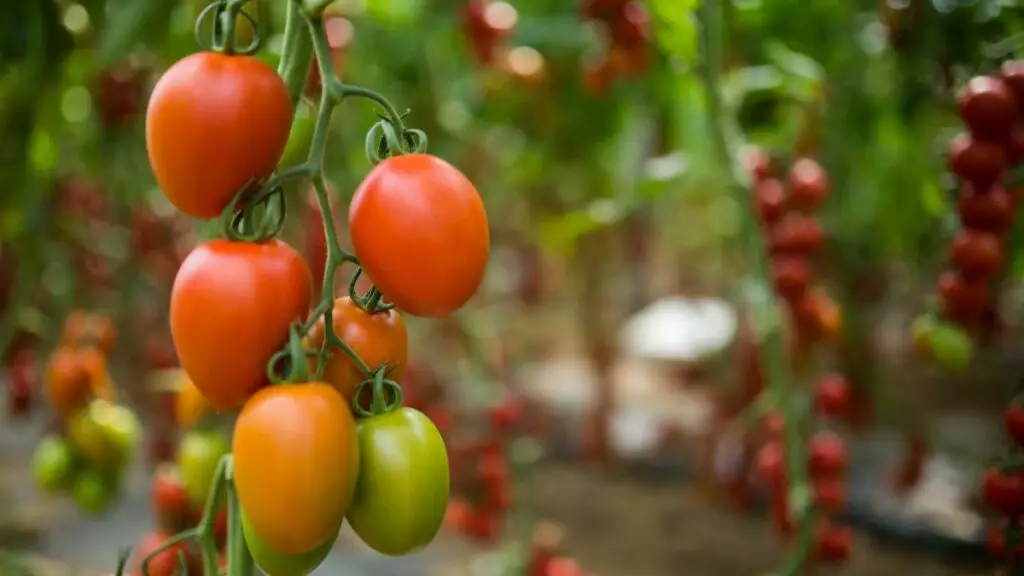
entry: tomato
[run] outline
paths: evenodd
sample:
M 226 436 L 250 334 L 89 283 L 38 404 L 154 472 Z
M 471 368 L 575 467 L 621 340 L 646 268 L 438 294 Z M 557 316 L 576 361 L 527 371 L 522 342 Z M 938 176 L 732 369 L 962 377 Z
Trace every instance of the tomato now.
M 246 403 L 236 421 L 232 445 L 234 456 L 234 477 L 240 502 L 253 530 L 276 552 L 287 555 L 304 554 L 320 546 L 339 529 L 351 502 L 359 472 L 361 452 L 353 416 L 343 397 L 330 384 L 316 382 L 271 386 L 260 391 Z
M 953 325 L 943 323 L 937 325 L 928 336 L 927 347 L 933 359 L 949 371 L 962 371 L 968 368 L 973 358 L 974 346 L 968 335 L 964 331 Z
M 1024 406 L 1014 403 L 1007 407 L 1004 414 L 1005 427 L 1010 438 L 1020 447 L 1024 447 Z
M 812 209 L 820 205 L 828 195 L 829 187 L 828 176 L 822 167 L 815 160 L 808 158 L 801 158 L 794 163 L 790 169 L 788 177 L 788 182 L 790 190 L 790 201 L 793 205 L 802 209 Z
M 974 229 L 996 233 L 1001 233 L 1005 231 L 1012 225 L 1015 208 L 1009 194 L 1001 187 L 997 186 L 986 189 L 978 189 L 968 183 L 963 186 L 958 204 L 958 211 L 962 225 L 966 228 Z
M 808 291 L 794 303 L 794 314 L 800 328 L 822 338 L 827 341 L 835 341 L 843 331 L 843 318 L 842 311 L 838 306 L 827 294 L 816 289 Z
M 88 407 L 77 414 L 68 424 L 69 439 L 78 454 L 86 463 L 104 470 L 116 469 L 126 462 L 136 445 L 140 432 L 140 425 L 134 415 L 126 408 L 114 405 L 104 400 L 94 400 Z
M 316 114 L 311 105 L 300 102 L 295 112 L 287 142 L 277 166 L 283 169 L 302 164 L 307 158 L 312 141 L 316 120 Z
M 812 475 L 823 478 L 840 474 L 845 470 L 847 463 L 847 457 L 845 445 L 841 438 L 831 433 L 820 433 L 812 438 L 809 444 L 809 465 Z
M 1011 90 L 1000 78 L 978 76 L 970 80 L 958 99 L 959 114 L 973 135 L 981 139 L 997 141 L 1005 137 L 1012 126 L 1016 124 L 1018 117 L 1017 103 Z
M 806 292 L 810 284 L 811 274 L 810 268 L 805 259 L 799 256 L 780 256 L 771 260 L 774 285 L 779 295 L 788 300 L 794 300 Z
M 771 231 L 770 246 L 773 254 L 784 254 L 807 255 L 819 251 L 824 241 L 824 231 L 816 218 L 800 214 L 790 214 L 781 219 Z
M 826 520 L 817 527 L 815 534 L 815 558 L 827 563 L 837 563 L 846 560 L 849 556 L 852 545 L 852 533 L 848 527 L 838 526 Z
M 1024 475 L 1017 473 L 1004 473 L 990 467 L 985 473 L 982 480 L 982 492 L 985 500 L 992 508 L 1006 516 L 1017 516 L 1024 513 Z
M 956 272 L 946 272 L 941 274 L 937 282 L 937 291 L 942 302 L 943 312 L 948 318 L 962 323 L 971 324 L 979 320 L 989 306 L 989 288 L 985 282 L 966 279 Z
M 79 360 L 83 368 L 89 376 L 89 388 L 93 397 L 113 401 L 115 394 L 113 381 L 108 370 L 107 358 L 101 350 L 95 347 L 86 347 L 78 350 Z
M 445 316 L 462 307 L 475 293 L 483 278 L 490 251 L 489 226 L 484 204 L 475 187 L 460 171 L 440 158 L 425 154 L 409 154 L 390 158 L 377 165 L 366 177 L 357 189 L 350 204 L 349 226 L 353 248 L 365 272 L 385 297 L 401 309 L 415 316 Z
M 32 464 L 35 483 L 44 491 L 51 492 L 67 488 L 72 480 L 75 466 L 75 455 L 69 443 L 64 439 L 55 435 L 49 435 L 41 440 L 33 455 Z
M 429 544 L 443 524 L 450 487 L 449 467 L 445 445 L 439 431 L 425 415 L 408 407 L 402 407 L 392 412 L 363 420 L 358 425 L 359 441 L 362 460 L 357 490 L 347 517 L 354 531 L 369 546 L 380 553 L 393 556 L 408 554 Z M 402 507 L 393 506 L 395 500 L 410 503 Z
M 174 410 L 175 420 L 182 429 L 190 429 L 196 426 L 211 410 L 210 404 L 184 371 L 179 370 L 178 382 L 179 388 L 174 397 Z
M 846 488 L 841 481 L 834 479 L 821 478 L 813 480 L 813 489 L 815 505 L 821 510 L 829 514 L 839 514 L 845 509 L 847 493 Z
M 105 129 L 114 131 L 126 128 L 134 121 L 141 109 L 145 86 L 145 78 L 141 70 L 130 62 L 124 62 L 102 73 L 93 89 L 93 96 L 98 104 L 99 117 Z
M 963 133 L 954 138 L 950 146 L 948 161 L 948 170 L 967 182 L 971 183 L 980 189 L 985 189 L 1000 179 L 1005 171 L 1007 162 L 1006 154 L 1001 145 L 974 139 L 969 134 Z
M 143 572 L 142 564 L 143 560 L 170 539 L 171 535 L 161 532 L 152 532 L 145 535 L 134 547 L 135 565 L 132 576 L 170 576 L 176 576 L 179 572 L 180 561 L 179 554 L 184 554 L 186 558 L 186 565 L 190 564 L 189 552 L 184 542 L 175 544 L 155 555 L 146 564 L 146 573 Z
M 287 340 L 291 323 L 304 320 L 310 304 L 312 277 L 308 265 L 296 250 L 282 241 L 272 240 L 260 243 L 234 242 L 217 239 L 198 245 L 182 263 L 173 285 L 170 306 L 170 329 L 181 365 L 198 389 L 216 410 L 233 410 L 266 383 L 266 364 Z
M 758 450 L 755 456 L 755 468 L 758 478 L 770 487 L 778 487 L 783 483 L 786 475 L 785 470 L 785 462 L 783 445 L 777 441 L 773 441 L 765 444 Z
M 113 322 L 109 317 L 98 314 L 94 314 L 81 310 L 76 310 L 69 314 L 65 321 L 61 337 L 62 344 L 72 347 L 89 346 L 96 346 L 106 355 L 112 353 L 117 338 L 116 329 Z
M 519 426 L 523 419 L 524 407 L 522 403 L 514 399 L 504 401 L 489 408 L 488 413 L 488 419 L 491 429 L 498 431 L 508 431 L 513 430 Z M 439 429 L 443 431 L 445 427 L 437 423 L 439 419 L 431 417 L 431 419 Z
M 760 182 L 772 177 L 772 158 L 766 151 L 759 147 L 751 145 L 747 145 L 741 150 L 743 167 L 754 177 L 755 182 Z
M 161 526 L 175 532 L 186 527 L 194 515 L 194 510 L 182 480 L 181 475 L 176 465 L 168 464 L 159 467 L 154 475 L 151 490 L 151 498 L 153 509 Z
M 1002 518 L 989 528 L 987 545 L 989 553 L 996 560 L 1008 560 L 1012 557 L 1007 548 L 1005 534 L 1008 527 L 1008 519 Z M 1024 554 L 1024 544 L 1017 547 L 1012 556 L 1019 556 Z
M 74 349 L 62 347 L 56 350 L 50 358 L 46 369 L 45 384 L 45 396 L 61 418 L 68 419 L 87 405 L 91 393 L 90 386 L 91 382 L 90 376 L 80 361 L 80 357 Z
M 781 182 L 773 177 L 756 182 L 754 190 L 755 206 L 760 222 L 765 225 L 771 225 L 778 221 L 784 214 L 787 207 L 786 202 L 786 192 Z
M 261 570 L 269 576 L 305 576 L 317 568 L 329 554 L 337 540 L 340 528 L 320 544 L 308 552 L 292 555 L 285 555 L 277 552 L 264 541 L 254 529 L 244 513 L 241 516 L 242 529 L 247 545 L 255 563 Z
M 398 381 L 404 376 L 408 357 L 408 336 L 404 320 L 394 309 L 370 315 L 347 296 L 334 300 L 332 315 L 332 323 L 335 332 L 372 371 L 385 364 L 391 368 L 388 378 Z M 341 350 L 334 350 L 323 375 L 323 380 L 336 388 L 347 401 L 351 401 L 357 386 L 367 378 L 350 358 Z M 325 324 L 321 316 L 309 333 L 309 347 L 319 349 L 326 335 Z M 315 360 L 310 367 L 315 370 Z
M 193 505 L 200 508 L 204 506 L 216 473 L 219 462 L 230 450 L 227 440 L 218 433 L 207 431 L 190 431 L 185 434 L 180 442 L 177 459 L 183 486 L 190 501 Z
M 763 431 L 770 440 L 778 440 L 782 438 L 785 431 L 785 417 L 779 412 L 775 411 L 766 415 L 761 424 Z
M 1003 251 L 999 237 L 992 233 L 965 229 L 960 232 L 953 240 L 950 250 L 950 258 L 967 278 L 985 278 L 990 277 L 998 272 L 1003 262 Z
M 834 417 L 840 416 L 845 413 L 850 400 L 850 383 L 842 374 L 830 374 L 819 381 L 815 387 L 814 401 L 816 409 L 823 415 Z
M 156 83 L 150 98 L 146 116 L 146 142 L 149 161 L 158 184 L 172 204 L 183 213 L 206 220 L 216 218 L 248 182 L 264 180 L 274 171 L 288 140 L 293 112 L 288 89 L 273 68 L 254 57 L 200 52 L 185 57 L 170 67 Z
M 115 483 L 109 478 L 94 470 L 83 470 L 75 479 L 72 491 L 75 502 L 82 511 L 90 515 L 97 515 L 106 510 L 113 500 L 116 488 Z

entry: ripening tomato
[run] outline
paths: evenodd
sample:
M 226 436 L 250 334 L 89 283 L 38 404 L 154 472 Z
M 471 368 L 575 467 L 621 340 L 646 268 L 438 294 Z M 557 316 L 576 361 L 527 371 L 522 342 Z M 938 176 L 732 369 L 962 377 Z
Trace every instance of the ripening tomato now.
M 156 83 L 150 98 L 146 116 L 146 142 L 149 161 L 157 182 L 172 204 L 185 214 L 206 220 L 216 218 L 248 182 L 264 180 L 274 171 L 288 140 L 293 112 L 288 89 L 274 69 L 255 57 L 204 52 L 199 52 L 185 57 L 170 67 Z
M 755 205 L 761 224 L 770 225 L 775 223 L 784 215 L 786 208 L 786 192 L 781 182 L 773 178 L 766 178 L 756 182 L 754 191 L 755 199 Z
M 819 289 L 810 289 L 794 303 L 794 315 L 800 329 L 808 332 L 827 341 L 835 341 L 843 331 L 843 316 L 842 311 L 833 299 Z
M 362 420 L 358 426 L 360 449 L 362 457 L 359 482 L 347 519 L 355 532 L 368 546 L 383 554 L 395 556 L 408 554 L 429 544 L 440 529 L 445 516 L 450 487 L 449 465 L 445 445 L 440 433 L 431 421 L 422 413 L 407 407 L 402 407 L 392 412 Z M 397 499 L 410 505 L 400 507 L 392 504 Z
M 177 466 L 173 464 L 166 464 L 159 467 L 153 477 L 150 495 L 154 512 L 160 525 L 173 532 L 186 528 L 194 513 L 193 506 L 190 501 Z
M 254 561 L 259 568 L 269 576 L 305 576 L 317 568 L 329 554 L 337 540 L 340 529 L 340 524 L 335 532 L 320 544 L 307 552 L 291 555 L 281 554 L 268 545 L 253 527 L 243 511 L 240 519 L 245 540 Z
M 1011 90 L 1002 79 L 994 77 L 979 76 L 971 79 L 958 98 L 959 115 L 974 136 L 983 140 L 996 141 L 1002 140 L 1016 123 L 1018 118 L 1018 105 Z
M 788 181 L 790 192 L 789 201 L 795 206 L 802 209 L 813 209 L 820 205 L 828 195 L 829 187 L 828 176 L 818 162 L 809 158 L 801 158 L 794 163 L 789 172 Z
M 390 158 L 380 163 L 367 175 L 354 194 L 349 211 L 349 226 L 353 248 L 365 272 L 385 297 L 401 309 L 415 316 L 445 316 L 462 307 L 475 293 L 483 278 L 490 251 L 489 226 L 484 204 L 475 187 L 460 171 L 440 158 L 425 154 L 409 154 Z
M 850 383 L 842 374 L 830 374 L 818 381 L 815 387 L 814 398 L 815 407 L 821 414 L 832 417 L 840 416 L 845 413 L 850 401 Z
M 408 335 L 404 321 L 395 309 L 369 314 L 347 296 L 335 299 L 332 314 L 332 323 L 335 332 L 372 371 L 387 363 L 391 369 L 388 374 L 389 379 L 398 381 L 404 376 L 408 355 Z M 367 378 L 349 356 L 340 350 L 334 350 L 323 375 L 323 380 L 336 388 L 349 403 L 358 385 Z M 324 321 L 322 316 L 310 331 L 308 338 L 309 348 L 319 349 L 326 335 Z M 315 359 L 310 368 L 315 368 Z
M 50 357 L 46 370 L 45 385 L 44 389 L 47 399 L 61 418 L 68 419 L 80 410 L 85 407 L 89 400 L 91 392 L 90 387 L 91 381 L 90 376 L 81 362 L 80 357 L 76 350 L 65 347 L 60 347 Z
M 1024 447 L 1024 406 L 1014 403 L 1006 408 L 1004 415 L 1004 421 L 1007 432 L 1010 437 L 1018 447 Z
M 1004 232 L 1012 225 L 1015 207 L 1008 193 L 1000 185 L 981 190 L 967 183 L 963 186 L 958 204 L 958 210 L 962 225 L 967 228 L 998 233 Z
M 991 467 L 985 472 L 982 482 L 982 492 L 986 502 L 995 510 L 1007 516 L 1017 516 L 1024 513 L 1024 476 L 1019 473 L 1005 473 Z
M 965 181 L 971 183 L 980 189 L 984 189 L 990 186 L 1001 178 L 1006 168 L 1007 160 L 1003 147 L 998 144 L 975 139 L 965 132 L 955 137 L 951 144 L 947 163 L 949 171 L 955 174 Z
M 195 386 L 217 411 L 235 409 L 248 397 L 266 383 L 266 363 L 287 342 L 291 322 L 304 320 L 310 306 L 312 278 L 308 265 L 299 253 L 289 245 L 276 239 L 259 243 L 239 242 L 216 239 L 198 245 L 182 263 L 173 285 L 170 304 L 170 329 L 181 365 Z
M 260 391 L 247 401 L 236 421 L 232 444 L 234 456 L 234 477 L 241 505 L 253 531 L 274 551 L 287 555 L 304 554 L 320 546 L 338 531 L 348 510 L 359 474 L 361 446 L 357 438 L 354 419 L 343 397 L 329 384 L 316 382 L 270 386 Z
M 177 379 L 179 387 L 174 396 L 174 414 L 176 423 L 183 429 L 187 430 L 195 427 L 211 410 L 209 402 L 192 382 L 186 373 L 182 370 L 177 370 L 178 374 Z
M 175 544 L 155 555 L 146 563 L 145 572 L 143 570 L 142 564 L 143 560 L 170 539 L 171 535 L 161 532 L 152 532 L 145 535 L 134 548 L 135 562 L 135 568 L 132 574 L 136 576 L 174 576 L 178 574 L 180 565 L 179 554 L 185 555 L 187 566 L 194 560 L 189 556 L 189 551 L 184 542 Z
M 847 457 L 845 445 L 841 438 L 831 433 L 819 433 L 810 440 L 809 447 L 809 467 L 812 474 L 818 477 L 830 477 L 841 473 L 845 470 L 847 463 Z
M 967 278 L 985 278 L 990 277 L 998 272 L 1003 262 L 1003 250 L 999 237 L 991 233 L 966 229 L 960 232 L 953 240 L 950 250 L 950 258 Z

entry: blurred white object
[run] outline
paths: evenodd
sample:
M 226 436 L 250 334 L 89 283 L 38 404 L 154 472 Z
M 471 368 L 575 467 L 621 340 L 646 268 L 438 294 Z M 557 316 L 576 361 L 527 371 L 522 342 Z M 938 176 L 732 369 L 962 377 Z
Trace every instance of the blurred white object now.
M 713 298 L 698 298 L 673 297 L 657 300 L 636 314 L 626 322 L 620 333 L 620 345 L 622 352 L 628 356 L 642 359 L 690 363 L 705 360 L 721 352 L 732 343 L 736 336 L 738 321 L 736 311 L 725 301 Z

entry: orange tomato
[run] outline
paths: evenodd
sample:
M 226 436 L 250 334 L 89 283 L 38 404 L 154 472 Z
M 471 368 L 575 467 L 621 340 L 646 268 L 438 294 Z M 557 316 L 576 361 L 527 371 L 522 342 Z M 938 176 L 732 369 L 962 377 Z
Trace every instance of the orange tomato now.
M 93 347 L 77 350 L 78 359 L 83 369 L 88 375 L 90 392 L 95 397 L 107 400 L 113 400 L 115 396 L 113 382 L 108 370 L 108 365 L 106 356 L 100 349 Z
M 348 510 L 355 488 L 359 465 L 359 447 L 354 419 L 342 396 L 330 385 L 320 382 L 277 385 L 262 389 L 249 399 L 238 416 L 233 434 L 234 478 L 241 506 L 251 527 L 271 549 L 280 554 L 291 555 L 306 553 L 322 544 L 337 532 Z
M 194 427 L 210 410 L 209 402 L 183 371 L 179 378 L 179 389 L 174 397 L 174 413 L 177 424 L 184 429 L 189 429 Z
M 234 410 L 247 398 L 266 383 L 266 363 L 287 341 L 291 322 L 304 320 L 309 308 L 311 295 L 311 271 L 302 256 L 291 246 L 277 239 L 259 243 L 237 242 L 218 239 L 199 244 L 184 260 L 175 279 L 170 301 L 170 329 L 181 365 L 193 383 L 216 410 Z
M 81 361 L 81 357 L 74 349 L 63 347 L 56 350 L 49 360 L 46 371 L 45 384 L 45 395 L 60 417 L 67 419 L 86 406 L 89 402 L 91 381 L 90 375 Z
M 70 346 L 79 346 L 86 345 L 98 347 L 103 353 L 109 355 L 113 350 L 116 340 L 116 329 L 111 319 L 105 315 L 94 314 L 81 310 L 75 310 L 69 314 L 65 321 L 61 340 L 63 344 Z
M 390 158 L 377 165 L 366 177 L 356 191 L 350 204 L 349 226 L 353 247 L 367 276 L 375 283 L 384 296 L 405 312 L 417 316 L 445 316 L 460 308 L 473 296 L 483 278 L 489 256 L 489 225 L 483 201 L 473 184 L 457 169 L 440 158 L 425 154 L 409 154 Z
M 348 297 L 342 297 L 335 300 L 332 315 L 332 323 L 336 334 L 373 370 L 386 363 L 391 369 L 388 375 L 392 380 L 399 380 L 404 376 L 408 353 L 408 336 L 404 321 L 396 311 L 391 310 L 369 314 Z M 367 378 L 353 361 L 342 350 L 335 350 L 328 362 L 322 379 L 336 388 L 346 400 L 350 401 L 358 385 Z M 319 349 L 325 337 L 325 326 L 322 316 L 310 331 L 308 337 L 308 346 Z M 315 369 L 315 360 L 311 365 L 311 369 Z
M 285 147 L 290 130 L 293 112 L 287 87 L 272 68 L 255 57 L 202 52 L 184 57 L 168 69 L 154 87 L 146 114 L 146 142 L 149 161 L 157 182 L 172 204 L 185 214 L 207 220 L 217 217 L 230 203 L 237 192 L 249 182 L 263 180 L 273 172 Z

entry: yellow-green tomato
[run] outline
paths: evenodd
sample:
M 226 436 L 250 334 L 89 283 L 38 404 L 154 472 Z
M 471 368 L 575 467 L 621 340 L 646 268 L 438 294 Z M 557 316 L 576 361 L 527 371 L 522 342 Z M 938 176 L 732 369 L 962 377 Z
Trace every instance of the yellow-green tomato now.
M 305 576 L 313 571 L 321 564 L 331 551 L 338 537 L 337 532 L 321 544 L 308 552 L 294 555 L 281 554 L 270 547 L 266 543 L 251 526 L 243 511 L 241 515 L 241 524 L 246 543 L 256 565 L 268 576 Z
M 94 470 L 83 470 L 75 480 L 73 491 L 73 498 L 80 509 L 88 515 L 97 515 L 103 512 L 112 501 L 115 493 L 114 489 L 101 472 Z
M 970 366 L 974 352 L 974 345 L 969 336 L 957 326 L 949 323 L 939 323 L 926 335 L 927 347 L 935 361 L 945 369 L 956 372 L 963 372 Z
M 393 556 L 408 554 L 424 547 L 432 541 L 442 525 L 449 497 L 450 483 L 447 451 L 440 432 L 427 416 L 413 408 L 403 407 L 392 412 L 362 420 L 357 424 L 361 459 L 360 473 L 354 498 L 347 517 L 355 533 L 369 546 L 380 553 Z
M 181 476 L 182 482 L 189 500 L 196 506 L 200 507 L 204 505 L 221 458 L 228 453 L 230 449 L 228 441 L 222 435 L 208 431 L 190 431 L 184 435 L 179 446 L 177 461 Z
M 37 447 L 33 456 L 33 476 L 38 488 L 48 492 L 56 491 L 68 488 L 73 478 L 75 460 L 74 453 L 69 443 L 61 437 L 55 435 L 51 435 L 44 438 Z
M 95 400 L 86 408 L 75 415 L 68 424 L 68 433 L 69 439 L 76 452 L 85 463 L 97 468 L 108 469 L 116 465 L 119 459 L 119 451 L 111 439 L 101 421 L 104 417 L 104 412 L 111 406 L 104 400 Z
M 97 421 L 111 448 L 112 458 L 117 464 L 122 465 L 128 461 L 135 451 L 141 434 L 141 426 L 135 414 L 126 407 L 118 405 L 109 405 L 100 410 Z

